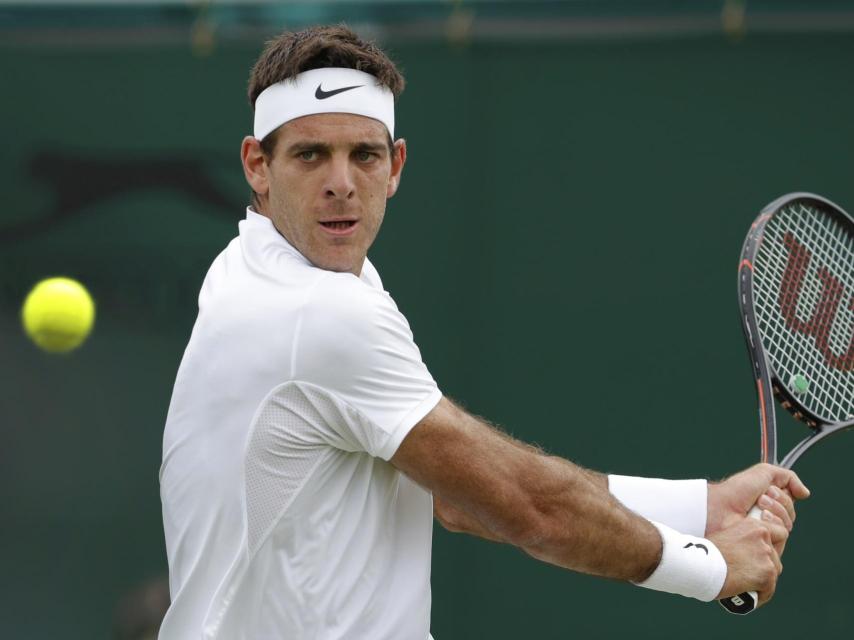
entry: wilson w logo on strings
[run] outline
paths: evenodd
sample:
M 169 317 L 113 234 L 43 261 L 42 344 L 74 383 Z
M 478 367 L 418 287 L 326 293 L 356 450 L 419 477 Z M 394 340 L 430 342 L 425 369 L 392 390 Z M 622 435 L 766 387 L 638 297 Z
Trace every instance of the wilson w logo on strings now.
M 854 311 L 854 293 L 846 290 L 844 283 L 825 266 L 820 266 L 817 271 L 820 288 L 819 298 L 808 321 L 799 317 L 797 309 L 805 283 L 808 269 L 813 258 L 812 253 L 790 232 L 786 232 L 783 241 L 788 250 L 788 262 L 783 276 L 778 300 L 781 313 L 789 330 L 814 338 L 816 347 L 823 356 L 829 367 L 846 372 L 854 370 L 854 331 L 847 349 L 844 353 L 835 352 L 831 344 L 831 333 L 843 303 L 849 311 Z

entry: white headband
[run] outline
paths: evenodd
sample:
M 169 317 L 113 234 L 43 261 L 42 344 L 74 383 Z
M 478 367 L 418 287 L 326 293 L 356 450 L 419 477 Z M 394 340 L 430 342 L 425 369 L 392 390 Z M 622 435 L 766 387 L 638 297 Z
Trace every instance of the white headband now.
M 386 87 L 380 85 L 374 76 L 358 70 L 346 68 L 321 68 L 303 72 L 294 77 L 267 87 L 255 100 L 254 137 L 260 141 L 278 127 L 291 120 L 308 115 L 326 113 L 349 113 L 373 118 L 383 123 L 393 140 L 394 132 L 394 100 L 392 92 Z

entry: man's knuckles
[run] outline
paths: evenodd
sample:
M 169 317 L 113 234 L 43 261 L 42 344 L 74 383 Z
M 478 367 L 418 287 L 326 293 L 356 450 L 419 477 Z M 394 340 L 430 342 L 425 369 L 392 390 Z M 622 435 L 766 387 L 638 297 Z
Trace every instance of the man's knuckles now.
M 749 537 L 758 541 L 770 548 L 772 545 L 772 534 L 769 526 L 759 521 L 753 520 L 749 520 L 752 526 L 752 529 L 749 533 Z

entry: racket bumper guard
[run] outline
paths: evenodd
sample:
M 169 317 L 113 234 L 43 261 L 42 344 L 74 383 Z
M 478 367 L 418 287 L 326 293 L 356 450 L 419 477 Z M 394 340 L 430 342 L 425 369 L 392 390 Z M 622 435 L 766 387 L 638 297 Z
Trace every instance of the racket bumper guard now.
M 721 605 L 729 612 L 738 615 L 746 615 L 757 609 L 758 597 L 756 593 L 751 591 L 720 600 Z

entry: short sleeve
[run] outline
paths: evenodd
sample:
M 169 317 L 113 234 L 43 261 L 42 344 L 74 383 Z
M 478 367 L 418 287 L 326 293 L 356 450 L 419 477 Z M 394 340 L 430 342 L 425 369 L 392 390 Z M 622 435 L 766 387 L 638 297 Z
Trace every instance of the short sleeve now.
M 386 460 L 392 457 L 406 435 L 440 401 L 441 393 L 423 361 L 408 323 L 388 293 L 371 287 L 350 274 L 329 273 L 314 288 L 302 312 L 294 353 L 293 378 L 321 387 L 362 417 L 357 421 L 342 421 L 331 426 L 352 450 L 361 450 Z

